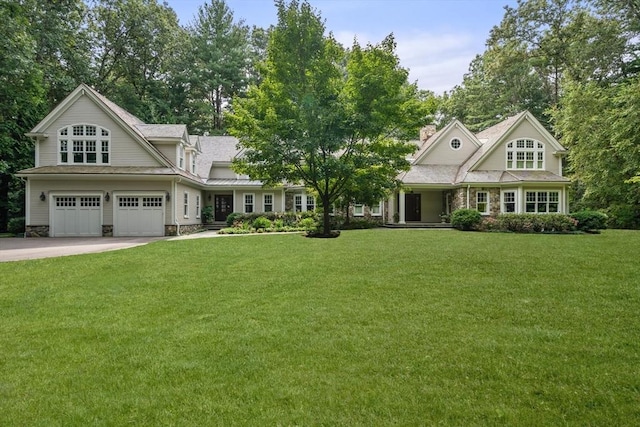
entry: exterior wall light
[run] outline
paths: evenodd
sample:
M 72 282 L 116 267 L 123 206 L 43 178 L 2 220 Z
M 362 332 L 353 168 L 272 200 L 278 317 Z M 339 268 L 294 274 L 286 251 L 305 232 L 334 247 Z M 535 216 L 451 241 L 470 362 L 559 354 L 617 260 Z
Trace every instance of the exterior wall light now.
M 169 192 L 167 190 L 166 195 L 166 201 L 170 201 L 171 197 Z
M 41 192 L 40 197 L 39 195 L 40 200 L 44 202 L 46 200 L 46 196 L 44 192 Z
M 104 200 L 107 202 L 111 201 L 110 200 L 110 195 L 108 191 L 105 195 Z

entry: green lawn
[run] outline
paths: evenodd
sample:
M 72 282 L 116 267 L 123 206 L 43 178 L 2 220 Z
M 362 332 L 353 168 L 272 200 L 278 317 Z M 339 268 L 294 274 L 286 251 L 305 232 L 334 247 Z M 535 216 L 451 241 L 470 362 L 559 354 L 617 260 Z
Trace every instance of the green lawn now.
M 365 230 L 346 232 L 338 239 L 306 239 L 298 235 L 267 235 L 157 242 L 143 247 L 99 254 L 0 264 L 0 425 L 82 426 L 91 425 L 462 425 L 640 425 L 640 232 L 610 230 L 598 235 L 525 235 L 423 230 Z

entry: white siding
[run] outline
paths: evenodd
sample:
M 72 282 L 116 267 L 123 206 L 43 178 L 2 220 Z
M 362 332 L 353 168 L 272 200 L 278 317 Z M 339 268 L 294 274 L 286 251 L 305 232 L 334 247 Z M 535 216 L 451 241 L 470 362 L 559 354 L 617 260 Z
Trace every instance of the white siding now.
M 180 225 L 198 224 L 202 223 L 202 218 L 196 218 L 196 196 L 200 195 L 201 207 L 203 206 L 204 195 L 202 190 L 194 188 L 178 183 L 176 186 L 175 203 L 177 220 Z M 184 218 L 183 211 L 184 201 L 184 194 L 186 191 L 189 195 L 189 211 L 188 218 Z M 172 203 L 174 203 L 174 199 L 172 199 Z
M 477 147 L 461 130 L 454 126 L 447 132 L 440 137 L 437 145 L 431 148 L 426 158 L 422 160 L 419 164 L 428 165 L 460 165 L 477 150 Z M 455 150 L 451 149 L 450 142 L 454 138 L 458 138 L 462 144 L 459 150 Z
M 122 128 L 101 109 L 86 96 L 82 96 L 74 103 L 56 120 L 44 131 L 49 137 L 39 143 L 39 166 L 56 166 L 58 159 L 58 142 L 57 131 L 62 127 L 77 123 L 93 124 L 104 127 L 111 132 L 111 149 L 110 162 L 111 166 L 160 166 L 160 163 L 127 132 Z
M 513 140 L 521 138 L 527 138 L 536 140 L 545 144 L 545 170 L 558 175 L 560 164 L 560 159 L 553 155 L 554 149 L 549 142 L 545 139 L 543 135 L 534 128 L 529 121 L 525 120 L 517 128 L 512 130 L 503 140 L 502 144 L 494 149 L 490 156 L 483 160 L 476 168 L 478 170 L 504 170 L 506 167 L 506 143 Z
M 51 200 L 50 191 L 58 194 L 62 193 L 72 195 L 77 192 L 110 192 L 110 202 L 103 201 L 103 225 L 113 225 L 113 216 L 114 192 L 131 192 L 142 193 L 146 191 L 158 191 L 165 193 L 171 189 L 171 181 L 138 181 L 116 180 L 111 181 L 97 180 L 89 180 L 77 181 L 70 185 L 70 180 L 50 180 L 46 181 L 30 178 L 31 191 L 29 201 L 31 208 L 30 214 L 31 218 L 27 220 L 27 225 L 49 225 L 49 204 Z M 171 217 L 170 203 L 166 203 L 165 210 L 165 219 L 170 225 Z M 42 202 L 39 198 L 42 191 L 46 194 L 46 201 Z

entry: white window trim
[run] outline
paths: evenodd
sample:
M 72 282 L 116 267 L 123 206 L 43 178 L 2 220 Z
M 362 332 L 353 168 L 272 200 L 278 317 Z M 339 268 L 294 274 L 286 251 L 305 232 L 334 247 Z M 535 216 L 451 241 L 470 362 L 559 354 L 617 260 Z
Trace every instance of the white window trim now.
M 57 157 L 57 165 L 74 165 L 93 166 L 110 165 L 112 157 L 111 150 L 112 145 L 111 138 L 112 133 L 110 129 L 104 127 L 96 124 L 88 123 L 76 123 L 61 127 L 57 131 L 56 149 Z M 73 149 L 74 141 L 83 141 L 83 162 L 74 162 Z M 86 141 L 90 141 L 95 142 L 95 148 L 96 162 L 92 163 L 86 162 Z M 86 130 L 86 126 L 92 126 L 96 128 L 96 135 L 73 135 L 73 126 L 83 126 L 83 134 Z M 66 140 L 66 146 L 67 162 L 62 162 L 61 141 Z M 108 151 L 102 152 L 102 141 L 106 141 L 108 145 Z M 101 156 L 106 153 L 108 156 L 108 162 L 103 162 Z M 67 130 L 67 135 L 61 135 L 62 130 Z M 102 135 L 103 130 L 107 132 L 107 136 Z
M 353 216 L 356 217 L 363 217 L 364 215 L 365 205 L 361 203 L 354 203 L 353 208 Z
M 317 202 L 316 197 L 308 193 L 295 193 L 293 196 L 293 210 L 294 212 L 298 212 L 296 209 L 297 204 L 296 203 L 296 197 L 300 197 L 300 201 L 301 201 L 300 205 L 301 209 L 299 212 L 304 212 L 308 210 L 307 208 L 308 202 L 307 198 L 312 197 L 314 201 L 314 211 L 317 207 Z
M 247 214 L 248 213 L 252 213 L 256 212 L 255 199 L 255 194 L 253 193 L 243 193 L 242 197 L 243 201 L 243 213 Z M 247 207 L 246 198 L 247 196 L 251 196 L 252 203 L 251 201 L 252 210 L 251 212 L 247 212 Z
M 198 220 L 201 216 L 201 199 L 200 195 L 196 195 L 196 217 Z
M 383 215 L 383 202 L 381 201 L 379 201 L 377 205 L 379 209 L 379 211 L 378 213 L 374 213 L 373 208 L 376 206 L 371 206 L 370 209 L 370 215 L 373 217 L 379 217 Z
M 269 203 L 266 203 L 266 198 L 267 196 L 271 196 L 271 204 L 270 202 L 271 207 L 271 211 L 268 212 L 274 212 L 275 210 L 275 197 L 273 193 L 263 193 L 262 202 L 263 200 L 263 212 L 267 212 L 266 207 L 266 205 Z
M 193 151 L 191 154 L 191 173 L 195 175 L 196 173 L 197 165 L 196 160 L 197 160 L 195 151 L 194 153 Z
M 183 217 L 187 219 L 189 218 L 189 193 L 185 191 L 183 197 Z
M 476 191 L 476 210 L 477 210 L 483 215 L 489 215 L 490 213 L 490 192 L 485 190 L 481 190 L 483 191 Z M 486 208 L 483 212 L 478 209 L 479 197 L 477 196 L 482 193 L 486 194 Z
M 178 165 L 179 169 L 184 170 L 185 170 L 185 150 L 183 145 L 179 143 L 178 148 Z
M 544 142 L 536 140 L 532 138 L 519 138 L 505 143 L 505 170 L 545 170 L 546 164 L 546 146 Z M 534 153 L 533 166 L 532 168 L 526 167 L 526 158 L 524 159 L 524 168 L 517 168 L 517 153 L 519 152 L 529 153 L 530 152 Z M 534 148 L 517 148 L 517 141 L 525 141 L 525 146 L 527 141 L 533 141 Z M 538 153 L 542 153 L 542 166 L 538 168 Z M 512 165 L 509 167 L 508 153 L 512 152 Z M 542 148 L 538 148 L 538 144 L 542 144 Z
M 564 211 L 562 202 L 563 194 L 562 190 L 558 189 L 532 189 L 528 188 L 523 191 L 523 204 L 522 213 L 540 214 L 542 215 L 546 214 L 550 214 L 563 213 Z M 547 193 L 547 199 L 546 204 L 547 210 L 544 212 L 538 212 L 538 202 L 537 193 L 541 192 Z M 529 192 L 536 193 L 535 212 L 526 212 L 527 198 L 527 193 L 531 193 Z M 548 208 L 550 203 L 549 193 L 558 193 L 558 199 L 556 203 L 558 207 L 557 211 L 550 212 Z
M 519 207 L 519 193 L 517 189 L 506 189 L 501 191 L 500 210 L 501 213 L 518 213 L 520 212 Z M 505 207 L 505 193 L 513 193 L 514 195 L 514 212 L 508 212 L 504 209 Z

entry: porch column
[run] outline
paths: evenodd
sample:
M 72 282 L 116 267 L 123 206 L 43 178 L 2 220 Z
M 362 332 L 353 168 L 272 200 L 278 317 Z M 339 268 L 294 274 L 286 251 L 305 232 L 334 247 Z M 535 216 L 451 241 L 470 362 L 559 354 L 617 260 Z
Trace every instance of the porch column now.
M 395 195 L 393 192 L 390 197 L 387 200 L 387 210 L 385 214 L 387 218 L 386 222 L 389 223 L 393 223 L 394 221 L 395 205 Z
M 406 224 L 405 217 L 405 192 L 402 190 L 400 190 L 399 195 L 399 220 L 398 224 Z

